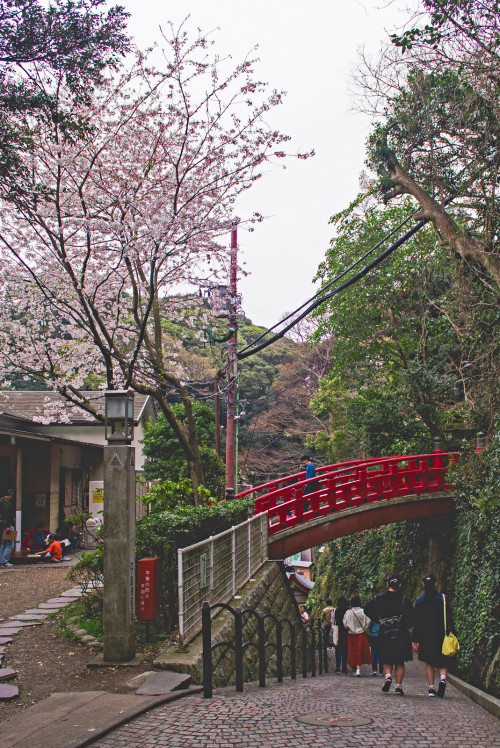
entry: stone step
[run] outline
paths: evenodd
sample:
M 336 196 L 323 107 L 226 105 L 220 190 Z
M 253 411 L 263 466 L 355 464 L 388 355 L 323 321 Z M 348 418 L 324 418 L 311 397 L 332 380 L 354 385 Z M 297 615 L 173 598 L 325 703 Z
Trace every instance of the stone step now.
M 167 671 L 160 672 L 152 675 L 134 692 L 138 695 L 145 695 L 149 696 L 162 695 L 174 691 L 188 688 L 191 683 L 191 676 L 185 673 L 179 673 Z
M 47 614 L 19 614 L 11 618 L 12 621 L 41 621 L 47 618 Z
M 0 681 L 6 681 L 10 680 L 14 678 L 18 675 L 18 671 L 15 670 L 11 668 L 0 668 Z
M 19 691 L 17 687 L 9 685 L 4 684 L 0 684 L 0 700 L 9 700 L 15 698 L 19 695 Z
M 42 610 L 46 609 L 50 611 L 54 611 L 65 607 L 68 603 L 65 601 L 57 603 L 42 603 L 37 607 Z

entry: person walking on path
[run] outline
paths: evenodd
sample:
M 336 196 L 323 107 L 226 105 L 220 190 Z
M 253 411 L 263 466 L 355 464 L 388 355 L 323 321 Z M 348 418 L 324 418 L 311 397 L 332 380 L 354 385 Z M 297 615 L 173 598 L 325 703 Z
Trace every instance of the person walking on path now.
M 361 606 L 361 601 L 359 595 L 354 595 L 351 600 L 351 607 L 346 612 L 343 619 L 343 623 L 348 632 L 348 664 L 353 670 L 354 677 L 361 677 L 361 665 L 366 664 L 371 664 L 371 655 L 366 631 L 371 623 L 370 618 L 366 615 Z
M 447 596 L 437 593 L 437 581 L 433 574 L 429 573 L 423 576 L 422 583 L 424 591 L 422 595 L 418 597 L 415 603 L 415 624 L 413 634 L 413 647 L 418 653 L 419 660 L 425 663 L 428 683 L 428 697 L 444 697 L 446 686 L 446 681 L 449 664 L 454 658 L 447 657 L 441 653 L 444 635 L 449 631 L 456 632 L 452 611 Z M 439 671 L 439 684 L 436 692 L 434 681 L 436 667 Z M 444 621 L 444 605 L 446 605 L 446 633 Z
M 14 544 L 13 540 L 2 539 L 3 531 L 7 529 L 15 530 L 15 493 L 14 489 L 9 489 L 4 497 L 0 501 L 0 566 L 9 567 L 13 566 L 9 561 Z
M 383 675 L 383 664 L 380 655 L 379 627 L 379 623 L 371 620 L 368 638 L 369 638 L 372 666 L 372 676 Z
M 333 603 L 329 598 L 326 602 L 326 607 L 322 610 L 321 617 L 321 622 L 325 633 L 325 637 L 329 647 L 333 646 L 330 642 L 330 634 L 332 626 L 332 621 L 334 612 Z
M 402 686 L 405 670 L 405 661 L 411 661 L 413 658 L 411 638 L 409 630 L 413 625 L 414 609 L 411 601 L 402 594 L 401 589 L 402 584 L 399 576 L 394 573 L 389 576 L 386 591 L 378 594 L 365 606 L 365 611 L 369 617 L 379 623 L 380 655 L 382 660 L 385 679 L 381 690 L 386 693 L 390 691 L 394 669 L 395 685 L 395 694 L 404 695 Z
M 338 598 L 334 616 L 334 621 L 338 628 L 338 642 L 335 647 L 336 669 L 336 674 L 347 674 L 348 640 L 348 632 L 344 625 L 343 620 L 345 614 L 348 608 L 348 600 L 344 595 Z

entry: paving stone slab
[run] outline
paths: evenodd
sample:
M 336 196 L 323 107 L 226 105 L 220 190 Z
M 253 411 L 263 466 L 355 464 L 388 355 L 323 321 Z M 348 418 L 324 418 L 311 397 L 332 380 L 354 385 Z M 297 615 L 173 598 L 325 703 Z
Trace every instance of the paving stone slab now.
M 14 698 L 19 695 L 19 691 L 17 687 L 8 685 L 0 684 L 0 700 L 9 700 Z
M 13 616 L 12 621 L 42 621 L 47 618 L 47 614 L 45 613 L 42 615 L 36 615 L 24 613 L 19 613 L 19 616 Z
M 11 668 L 0 668 L 0 681 L 5 681 L 10 680 L 14 678 L 18 675 L 18 671 L 15 670 Z
M 4 637 L 0 636 L 0 645 L 10 644 L 13 640 L 13 638 L 11 637 Z
M 16 716 L 15 720 L 2 723 L 1 740 L 2 748 L 37 746 L 42 745 L 46 748 L 58 748 L 65 745 L 72 739 L 79 737 L 87 738 L 81 744 L 86 745 L 89 738 L 99 725 L 116 715 L 123 714 L 135 706 L 150 704 L 153 700 L 146 697 L 139 697 L 133 694 L 111 694 L 101 691 L 87 691 L 89 692 L 56 693 Z
M 81 589 L 75 590 L 77 589 L 72 589 L 74 590 L 68 590 L 62 593 L 61 592 L 61 597 L 66 598 L 77 598 L 81 597 L 83 593 Z
M 65 604 L 63 605 L 68 605 L 71 601 L 72 600 L 67 597 L 64 598 L 59 596 L 60 597 L 51 598 L 47 600 L 47 604 L 58 603 Z
M 10 622 L 17 627 L 28 627 L 41 625 L 43 622 L 43 620 L 22 620 L 14 619 Z M 41 619 L 45 617 L 45 614 L 36 614 L 36 617 Z M 28 613 L 26 610 L 24 614 Z
M 150 696 L 161 695 L 173 691 L 188 688 L 191 682 L 191 675 L 166 671 L 160 673 L 156 673 L 148 678 L 135 692 L 138 695 L 146 695 Z
M 42 603 L 37 607 L 40 609 L 44 609 L 57 610 L 63 607 L 68 603 L 64 602 L 55 603 L 50 603 L 46 602 L 48 603 Z
M 0 654 L 4 654 L 6 650 L 6 646 L 0 646 Z
M 6 624 L 0 624 L 0 636 L 9 636 L 14 635 L 21 631 L 22 627 L 17 625 L 17 624 L 13 622 Z

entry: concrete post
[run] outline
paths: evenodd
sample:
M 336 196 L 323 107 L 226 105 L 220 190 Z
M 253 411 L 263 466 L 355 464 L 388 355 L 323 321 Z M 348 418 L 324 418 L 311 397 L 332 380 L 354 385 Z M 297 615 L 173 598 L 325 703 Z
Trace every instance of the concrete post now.
M 135 657 L 135 469 L 135 448 L 127 445 L 111 445 L 104 447 L 104 567 L 103 660 L 110 662 L 127 662 Z

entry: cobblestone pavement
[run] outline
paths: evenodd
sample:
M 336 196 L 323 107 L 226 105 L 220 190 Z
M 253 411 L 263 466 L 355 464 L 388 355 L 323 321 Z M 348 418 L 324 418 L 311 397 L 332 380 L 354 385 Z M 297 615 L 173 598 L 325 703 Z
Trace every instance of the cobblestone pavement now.
M 263 690 L 254 684 L 245 685 L 243 694 L 236 694 L 234 687 L 215 690 L 213 699 L 203 699 L 202 695 L 194 695 L 155 709 L 92 744 L 93 748 L 234 748 L 324 748 L 372 747 L 392 748 L 500 748 L 500 721 L 449 685 L 444 699 L 428 699 L 424 672 L 421 665 L 414 663 L 408 666 L 404 685 L 405 697 L 396 696 L 393 689 L 387 694 L 381 693 L 382 677 L 370 677 L 365 667 L 361 678 L 331 674 L 279 684 L 273 682 Z M 359 727 L 313 726 L 299 722 L 296 717 L 321 713 L 334 716 L 354 715 L 371 719 L 371 724 Z

